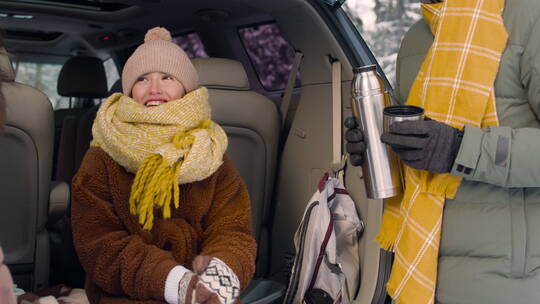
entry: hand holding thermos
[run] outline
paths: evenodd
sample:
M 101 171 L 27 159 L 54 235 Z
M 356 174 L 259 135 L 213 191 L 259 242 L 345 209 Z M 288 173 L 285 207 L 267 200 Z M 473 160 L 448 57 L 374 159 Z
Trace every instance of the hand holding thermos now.
M 344 124 L 347 130 L 345 134 L 346 144 L 346 150 L 349 154 L 349 158 L 350 162 L 353 166 L 361 166 L 365 161 L 365 157 L 366 145 L 363 132 L 359 129 L 355 117 L 349 117 L 345 119 Z
M 415 169 L 426 170 L 433 173 L 447 173 L 451 170 L 461 143 L 462 132 L 457 129 L 443 123 L 433 120 L 428 119 L 426 120 L 408 121 L 396 122 L 391 124 L 388 131 L 383 133 L 381 137 L 381 141 L 389 145 L 392 149 L 406 165 Z M 348 117 L 345 121 L 346 133 L 345 138 L 347 142 L 346 149 L 350 156 L 350 161 L 353 166 L 359 166 L 363 164 L 365 160 L 366 143 L 363 133 L 358 127 L 358 125 L 353 117 Z

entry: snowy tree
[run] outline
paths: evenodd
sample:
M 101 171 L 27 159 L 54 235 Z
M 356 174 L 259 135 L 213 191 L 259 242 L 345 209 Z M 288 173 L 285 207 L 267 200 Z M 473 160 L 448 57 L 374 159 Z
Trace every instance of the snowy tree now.
M 59 96 L 57 92 L 57 82 L 59 73 L 61 69 L 61 65 L 57 64 L 43 64 L 31 62 L 18 62 L 15 64 L 16 70 L 16 81 L 32 86 L 46 94 L 55 109 L 60 108 L 65 108 L 69 107 L 68 99 L 64 97 Z
M 15 62 L 16 77 L 16 81 L 29 85 L 43 92 L 49 99 L 55 109 L 69 108 L 70 106 L 69 98 L 60 96 L 57 91 L 57 83 L 62 65 L 58 64 L 50 64 L 30 62 Z M 105 71 L 107 76 L 108 87 L 109 89 L 112 85 L 119 77 L 117 69 L 112 59 L 109 59 L 104 62 Z
M 344 8 L 347 13 L 368 45 L 383 69 L 389 81 L 393 84 L 395 83 L 395 64 L 402 37 L 410 27 L 414 23 L 421 18 L 419 0 L 348 0 L 345 5 Z

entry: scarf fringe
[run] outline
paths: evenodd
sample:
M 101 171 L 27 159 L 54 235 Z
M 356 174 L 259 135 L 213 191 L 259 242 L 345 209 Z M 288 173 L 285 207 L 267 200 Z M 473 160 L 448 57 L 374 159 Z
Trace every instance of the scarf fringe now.
M 384 210 L 382 219 L 381 223 L 381 227 L 385 227 L 385 229 L 381 229 L 375 239 L 375 241 L 379 244 L 381 248 L 387 251 L 394 251 L 395 244 L 397 236 L 402 226 L 403 218 L 399 211 L 401 207 L 401 203 L 403 199 L 403 192 L 400 195 L 386 199 L 384 201 Z M 395 210 L 394 212 L 388 212 L 389 208 Z
M 172 199 L 175 208 L 179 207 L 180 188 L 179 190 L 178 178 L 184 160 L 184 156 L 180 157 L 177 162 L 171 165 L 166 164 L 162 155 L 158 154 L 152 154 L 144 160 L 137 172 L 132 186 L 130 198 L 130 212 L 134 215 L 139 215 L 139 222 L 143 227 L 144 230 L 151 230 L 153 226 L 154 212 L 154 207 L 162 208 L 162 217 L 166 219 L 171 217 L 171 210 L 170 203 Z M 208 129 L 210 125 L 210 120 L 205 120 L 197 127 L 186 132 L 178 132 L 174 137 L 172 142 L 177 149 L 183 149 L 190 148 L 193 144 L 195 139 L 192 133 L 204 129 Z
M 390 215 L 387 213 L 383 213 L 383 217 L 382 221 L 386 229 L 379 231 L 378 235 L 376 236 L 375 240 L 379 245 L 383 249 L 387 251 L 394 251 L 397 236 L 402 224 L 402 220 L 401 216 L 399 219 L 390 218 Z
M 376 236 L 375 240 L 379 245 L 380 248 L 387 251 L 392 251 L 393 249 L 394 243 L 394 239 L 383 234 L 380 234 Z
M 386 285 L 387 292 L 389 295 L 393 295 L 396 293 L 397 287 L 397 282 L 395 281 L 390 281 L 389 279 L 389 281 Z M 403 303 L 403 302 L 400 297 L 394 298 L 392 297 L 393 302 L 394 304 Z
M 162 208 L 162 215 L 164 219 L 170 218 L 171 214 L 170 203 L 172 198 L 175 208 L 179 208 L 179 186 L 175 174 L 177 170 L 182 164 L 183 160 L 178 161 L 173 167 L 164 164 L 162 155 L 156 154 L 151 154 L 143 163 L 136 176 L 132 187 L 130 199 L 130 212 L 134 215 L 139 214 L 139 222 L 145 230 L 151 230 L 153 226 L 154 210 L 154 206 Z

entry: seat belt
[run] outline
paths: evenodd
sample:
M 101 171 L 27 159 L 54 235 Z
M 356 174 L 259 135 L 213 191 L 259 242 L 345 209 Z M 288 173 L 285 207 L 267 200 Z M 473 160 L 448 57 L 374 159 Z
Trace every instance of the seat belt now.
M 346 162 L 346 155 L 343 154 L 342 149 L 342 108 L 341 63 L 337 60 L 332 61 L 332 161 L 331 168 L 335 177 L 339 179 L 344 184 L 344 170 Z
M 293 60 L 293 64 L 289 75 L 287 84 L 284 93 L 281 103 L 280 112 L 282 116 L 282 127 L 284 127 L 287 120 L 291 114 L 290 111 L 290 103 L 294 87 L 299 69 L 301 61 L 303 57 L 303 53 L 299 51 L 295 51 L 294 59 Z

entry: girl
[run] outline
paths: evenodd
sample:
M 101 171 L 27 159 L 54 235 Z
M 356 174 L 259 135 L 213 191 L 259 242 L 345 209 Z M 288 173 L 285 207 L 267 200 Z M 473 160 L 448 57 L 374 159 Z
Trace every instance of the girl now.
M 172 41 L 169 32 L 163 28 L 153 28 L 146 34 L 145 43 L 138 47 L 125 64 L 122 74 L 123 93 L 112 94 L 100 107 L 93 126 L 93 141 L 72 184 L 73 197 L 72 214 L 74 243 L 81 262 L 87 274 L 86 289 L 90 303 L 228 303 L 235 301 L 254 273 L 255 266 L 256 244 L 251 235 L 250 201 L 246 187 L 229 159 L 224 155 L 227 145 L 227 138 L 220 126 L 211 121 L 207 89 L 198 85 L 198 75 L 185 52 Z

